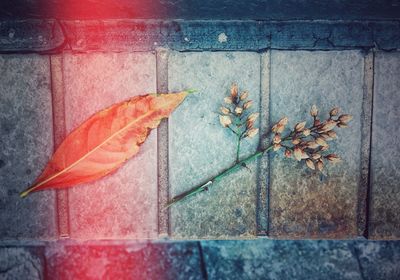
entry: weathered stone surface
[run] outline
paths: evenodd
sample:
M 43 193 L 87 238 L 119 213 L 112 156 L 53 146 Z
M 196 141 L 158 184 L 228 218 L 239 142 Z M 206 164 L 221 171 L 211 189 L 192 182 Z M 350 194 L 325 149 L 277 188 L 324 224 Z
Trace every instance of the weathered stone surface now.
M 379 280 L 396 279 L 400 279 L 400 242 L 396 241 L 374 242 L 368 241 L 366 242 L 354 242 L 354 249 L 358 257 L 362 274 L 364 277 L 363 279 Z
M 149 3 L 138 0 L 121 0 L 117 1 L 107 0 L 100 1 L 80 0 L 54 0 L 44 3 L 38 0 L 21 0 L 17 1 L 5 1 L 0 8 L 0 18 L 6 18 L 15 17 L 87 19 L 132 18 L 157 18 L 168 19 L 172 18 L 187 19 L 206 19 L 211 20 L 222 19 L 289 20 L 313 20 L 318 19 L 327 20 L 338 20 L 399 19 L 400 9 L 398 0 L 385 1 L 379 0 L 366 0 L 362 1 L 352 0 L 331 0 L 309 1 L 289 0 L 285 1 L 277 0 L 249 0 L 245 1 L 223 0 L 202 1 L 194 0 L 187 0 L 183 2 L 179 0 L 157 0 Z
M 207 269 L 208 279 L 312 279 L 363 279 L 358 264 L 357 259 L 352 250 L 351 243 L 343 241 L 289 241 L 258 239 L 260 240 L 242 241 L 201 241 L 204 255 L 204 262 Z
M 0 247 L 0 279 L 4 280 L 23 279 L 44 279 L 45 263 L 43 256 L 44 251 L 42 247 L 24 247 Z
M 53 52 L 60 48 L 64 47 L 65 38 L 60 25 L 56 20 L 34 20 L 10 20 L 0 21 L 0 50 L 3 52 L 24 52 L 28 51 L 37 52 Z
M 71 236 L 75 238 L 89 239 L 108 238 L 155 238 L 157 234 L 157 157 L 156 130 L 152 132 L 141 148 L 139 153 L 114 173 L 93 183 L 72 188 L 69 193 Z M 84 55 L 66 54 L 64 58 L 64 69 L 66 124 L 67 133 L 72 130 L 94 113 L 117 102 L 125 100 L 135 95 L 151 92 L 155 92 L 156 87 L 155 64 L 155 55 L 147 53 L 93 53 Z
M 0 55 L 0 62 L 1 73 L 0 78 L 0 177 L 0 239 L 16 239 L 23 238 L 46 239 L 56 237 L 54 191 L 48 191 L 32 194 L 25 199 L 19 198 L 19 193 L 31 185 L 35 179 L 41 172 L 53 151 L 52 116 L 50 84 L 49 61 L 48 57 L 35 55 L 16 56 L 12 55 Z
M 305 165 L 294 160 L 284 158 L 282 154 L 271 154 L 270 171 L 270 235 L 276 237 L 311 238 L 347 238 L 354 237 L 357 233 L 356 223 L 360 169 L 361 129 L 361 122 L 363 90 L 363 58 L 361 53 L 357 51 L 327 52 L 280 51 L 272 51 L 271 58 L 271 84 L 270 103 L 271 123 L 275 123 L 283 116 L 289 116 L 290 126 L 294 126 L 297 121 L 306 120 L 310 123 L 311 119 L 308 114 L 311 104 L 316 104 L 324 116 L 328 115 L 330 109 L 335 106 L 339 106 L 343 112 L 349 113 L 354 116 L 349 129 L 339 129 L 338 134 L 338 140 L 331 143 L 331 150 L 339 154 L 343 160 L 340 164 L 327 166 L 322 174 L 308 169 Z
M 137 279 L 188 279 L 193 280 L 200 279 L 204 279 L 201 271 L 199 250 L 196 242 L 168 243 L 133 243 L 132 242 L 119 245 L 90 245 L 80 244 L 66 245 L 58 244 L 47 250 L 46 254 L 48 261 L 47 272 L 49 279 Z
M 237 82 L 241 90 L 248 90 L 250 97 L 254 102 L 254 108 L 259 108 L 260 74 L 260 57 L 257 53 L 235 52 L 222 52 L 218 53 L 205 52 L 201 53 L 172 53 L 169 58 L 169 89 L 174 91 L 186 88 L 195 88 L 199 92 L 190 96 L 177 109 L 169 119 L 169 155 L 170 197 L 173 197 L 197 185 L 206 181 L 232 165 L 235 161 L 236 143 L 237 139 L 235 135 L 220 125 L 218 118 L 218 111 L 223 99 L 229 93 L 231 82 Z M 172 206 L 170 220 L 172 238 L 248 238 L 255 234 L 256 228 L 256 182 L 257 174 L 256 161 L 248 165 L 248 169 L 243 168 L 209 187 L 209 190 L 179 204 Z M 258 138 L 250 141 L 244 141 L 242 147 L 242 158 L 253 153 L 257 147 Z
M 400 157 L 399 138 L 400 128 L 398 124 L 400 117 L 400 97 L 399 93 L 400 85 L 400 53 L 377 53 L 375 60 L 374 101 L 372 132 L 371 171 L 371 200 L 370 211 L 369 234 L 371 238 L 380 239 L 396 239 L 400 238 L 400 191 L 399 187 L 400 173 L 398 169 L 400 165 Z

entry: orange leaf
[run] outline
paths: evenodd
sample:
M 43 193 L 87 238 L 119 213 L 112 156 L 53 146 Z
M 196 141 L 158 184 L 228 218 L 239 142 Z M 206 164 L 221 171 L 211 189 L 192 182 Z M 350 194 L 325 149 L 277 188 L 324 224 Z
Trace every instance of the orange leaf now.
M 184 100 L 188 93 L 186 91 L 181 93 L 137 96 L 127 101 L 114 105 L 95 114 L 68 135 L 58 148 L 33 186 L 21 193 L 21 197 L 25 197 L 31 192 L 51 188 L 61 188 L 92 181 L 102 177 L 117 169 L 127 160 L 139 152 L 139 147 L 146 139 L 151 130 L 157 127 L 162 119 L 168 117 L 177 106 Z

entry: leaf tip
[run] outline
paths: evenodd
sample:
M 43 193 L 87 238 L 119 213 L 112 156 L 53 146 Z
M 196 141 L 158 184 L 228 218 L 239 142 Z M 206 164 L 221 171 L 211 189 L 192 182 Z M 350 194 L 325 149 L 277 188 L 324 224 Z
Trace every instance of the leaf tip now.
M 192 94 L 198 92 L 198 90 L 196 89 L 186 89 L 188 90 L 184 90 L 189 94 Z

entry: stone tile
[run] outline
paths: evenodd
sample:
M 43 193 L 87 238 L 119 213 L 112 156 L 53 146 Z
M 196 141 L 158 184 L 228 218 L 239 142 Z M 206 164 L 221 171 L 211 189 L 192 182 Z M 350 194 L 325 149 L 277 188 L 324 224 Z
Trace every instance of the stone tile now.
M 398 124 L 400 117 L 400 97 L 399 93 L 400 85 L 400 52 L 394 53 L 377 53 L 375 60 L 374 97 L 374 104 L 372 130 L 371 173 L 371 201 L 370 210 L 369 233 L 370 237 L 376 239 L 400 239 L 400 192 L 399 187 L 400 173 L 398 169 L 400 165 L 400 157 L 399 138 L 400 128 Z
M 69 245 L 63 245 L 57 244 L 47 249 L 46 256 L 48 261 L 47 272 L 49 279 L 123 279 L 166 279 L 189 279 L 191 280 L 204 279 L 200 267 L 200 257 L 197 242 L 167 243 L 133 243 L 131 242 L 120 245 L 87 245 L 83 244 Z
M 358 255 L 360 266 L 363 272 L 364 279 L 377 280 L 400 279 L 400 241 L 383 241 L 379 242 L 373 241 L 368 241 L 366 242 L 359 242 L 355 243 L 354 247 Z
M 291 241 L 259 239 L 260 240 L 242 241 L 201 241 L 204 258 L 208 279 L 272 279 L 305 279 L 309 280 L 318 279 L 363 279 L 358 264 L 357 259 L 352 251 L 351 243 L 344 241 Z
M 24 199 L 19 197 L 19 193 L 31 185 L 42 170 L 53 152 L 52 119 L 49 61 L 49 57 L 34 55 L 0 55 L 0 62 L 0 177 L 0 239 L 18 239 L 22 238 L 35 239 L 47 239 L 56 237 L 55 210 L 55 198 L 53 190 L 35 193 Z
M 237 82 L 241 90 L 248 90 L 255 103 L 253 108 L 259 108 L 260 74 L 260 57 L 257 53 L 237 52 L 225 52 L 179 53 L 175 52 L 170 55 L 169 62 L 169 89 L 173 91 L 188 88 L 196 88 L 199 92 L 192 95 L 185 100 L 169 119 L 169 156 L 170 198 L 206 181 L 232 165 L 235 160 L 236 138 L 231 132 L 221 127 L 218 120 L 218 111 L 224 97 L 228 94 L 232 82 Z M 171 207 L 170 218 L 171 232 L 172 238 L 248 238 L 254 235 L 256 231 L 256 194 L 257 174 L 256 161 L 248 165 L 249 169 L 244 168 L 224 179 L 220 182 L 210 187 L 209 191 L 201 193 L 190 199 Z M 243 143 L 242 157 L 252 154 L 257 149 L 258 139 L 253 139 Z
M 139 153 L 116 172 L 104 178 L 93 183 L 71 188 L 69 193 L 71 237 L 82 239 L 117 238 L 155 238 L 157 234 L 157 154 L 156 131 L 152 131 L 149 137 L 143 145 Z M 67 132 L 70 132 L 94 113 L 113 104 L 127 99 L 135 95 L 156 91 L 156 64 L 155 55 L 148 53 L 93 53 L 91 54 L 66 54 L 64 58 L 64 69 L 66 124 Z
M 0 279 L 8 280 L 15 279 L 44 279 L 45 269 L 44 248 L 40 247 L 13 247 L 0 247 Z
M 272 51 L 271 58 L 271 83 L 270 104 L 271 123 L 275 123 L 283 116 L 289 116 L 291 126 L 301 119 L 310 121 L 309 110 L 311 105 L 316 104 L 319 108 L 321 113 L 327 115 L 333 106 L 339 106 L 343 112 L 352 114 L 354 118 L 350 124 L 350 128 L 338 130 L 338 140 L 331 143 L 332 150 L 341 155 L 343 160 L 340 164 L 327 166 L 323 174 L 307 169 L 304 164 L 300 164 L 291 159 L 286 159 L 280 154 L 271 153 L 270 162 L 270 235 L 275 237 L 306 238 L 347 238 L 354 237 L 357 233 L 357 206 L 360 175 L 361 124 L 363 92 L 363 55 L 357 51 L 326 52 L 286 51 Z

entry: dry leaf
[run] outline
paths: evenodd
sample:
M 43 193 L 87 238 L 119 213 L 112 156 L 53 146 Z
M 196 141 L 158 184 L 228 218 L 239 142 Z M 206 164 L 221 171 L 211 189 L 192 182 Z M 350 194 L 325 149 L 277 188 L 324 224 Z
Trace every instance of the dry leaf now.
M 127 101 L 114 105 L 95 114 L 83 123 L 66 137 L 47 164 L 43 172 L 32 187 L 20 194 L 23 198 L 31 192 L 51 188 L 61 188 L 92 181 L 100 178 L 119 168 L 123 163 L 133 156 L 138 153 L 140 145 L 145 141 L 151 130 L 157 127 L 162 119 L 168 117 L 172 112 L 187 96 L 188 91 L 174 94 L 146 95 L 134 97 Z

